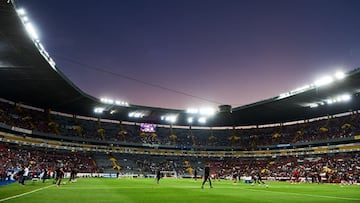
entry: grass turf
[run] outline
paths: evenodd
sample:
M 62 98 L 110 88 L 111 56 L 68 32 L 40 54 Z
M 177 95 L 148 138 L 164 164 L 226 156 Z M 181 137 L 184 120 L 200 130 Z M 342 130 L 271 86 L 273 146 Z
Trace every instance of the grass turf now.
M 68 203 L 73 202 L 80 203 L 103 202 L 122 202 L 126 203 L 153 202 L 192 202 L 196 203 L 203 202 L 216 203 L 227 202 L 294 202 L 360 202 L 360 186 L 356 185 L 347 185 L 343 186 L 336 184 L 292 184 L 284 182 L 268 182 L 269 187 L 239 183 L 235 184 L 230 181 L 223 180 L 219 182 L 213 181 L 214 188 L 210 189 L 208 183 L 205 184 L 205 188 L 201 189 L 202 180 L 195 181 L 191 179 L 161 179 L 160 184 L 156 184 L 155 179 L 124 179 L 92 178 L 83 178 L 74 183 L 68 183 L 58 188 L 52 184 L 50 180 L 45 183 L 27 181 L 25 187 L 16 183 L 0 187 L 0 202 L 5 202 L 28 203 L 35 202 Z

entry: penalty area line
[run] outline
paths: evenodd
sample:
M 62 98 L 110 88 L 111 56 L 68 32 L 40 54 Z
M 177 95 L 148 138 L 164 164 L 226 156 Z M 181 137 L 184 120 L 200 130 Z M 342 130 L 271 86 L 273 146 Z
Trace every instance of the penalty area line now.
M 27 192 L 17 195 L 11 196 L 6 198 L 0 199 L 0 202 L 3 202 L 8 200 L 17 198 L 23 196 L 37 192 L 48 188 L 54 186 L 52 185 L 44 187 L 37 189 L 36 189 L 32 191 Z

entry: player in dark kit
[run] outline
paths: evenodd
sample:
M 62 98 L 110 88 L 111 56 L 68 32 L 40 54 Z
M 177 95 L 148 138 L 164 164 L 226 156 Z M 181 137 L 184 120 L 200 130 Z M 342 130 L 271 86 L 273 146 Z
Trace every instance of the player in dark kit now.
M 262 179 L 261 174 L 260 172 L 254 172 L 252 176 L 252 179 L 255 181 L 251 184 L 254 185 L 256 183 L 265 185 L 265 187 L 268 187 L 267 183 L 266 185 L 265 183 Z
M 75 168 L 72 168 L 70 173 L 70 177 L 69 182 L 72 183 L 76 182 L 76 176 L 77 172 Z
M 208 164 L 205 168 L 204 173 L 204 180 L 201 187 L 203 190 L 205 182 L 208 181 L 209 181 L 210 187 L 211 188 L 213 188 L 212 185 L 210 177 L 210 168 Z
M 57 187 L 60 187 L 61 181 L 64 177 L 65 173 L 63 167 L 61 167 L 55 170 L 56 174 L 55 184 L 57 184 Z
M 161 177 L 160 169 L 158 169 L 156 173 L 156 179 L 158 185 Z
M 194 179 L 196 182 L 197 178 L 197 169 L 195 169 L 194 172 Z

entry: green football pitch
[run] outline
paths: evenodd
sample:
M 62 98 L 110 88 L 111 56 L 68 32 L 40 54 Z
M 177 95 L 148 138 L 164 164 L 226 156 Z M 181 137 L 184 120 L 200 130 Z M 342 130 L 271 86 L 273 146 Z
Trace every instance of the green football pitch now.
M 160 180 L 160 184 L 156 184 L 155 179 L 135 179 L 83 178 L 79 178 L 76 183 L 72 183 L 62 184 L 59 188 L 52 184 L 50 180 L 44 183 L 27 181 L 24 187 L 16 183 L 0 187 L 0 202 L 19 203 L 43 202 L 52 203 L 67 203 L 74 202 L 79 203 L 102 202 L 122 202 L 127 203 L 150 202 L 181 202 L 188 203 L 211 202 L 217 203 L 226 202 L 289 202 L 293 203 L 298 202 L 360 202 L 360 185 L 320 184 L 292 184 L 284 182 L 268 182 L 269 187 L 254 185 L 243 183 L 234 183 L 227 180 L 213 181 L 213 188 L 210 188 L 208 183 L 205 184 L 205 188 L 201 189 L 202 180 L 164 178 Z

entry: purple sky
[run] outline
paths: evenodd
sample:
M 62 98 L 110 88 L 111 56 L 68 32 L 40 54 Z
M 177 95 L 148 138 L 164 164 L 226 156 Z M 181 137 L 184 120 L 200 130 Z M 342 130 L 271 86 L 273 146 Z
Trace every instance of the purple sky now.
M 167 108 L 184 109 L 190 107 L 217 106 L 221 104 L 229 104 L 235 107 L 267 99 L 312 82 L 319 77 L 340 70 L 347 72 L 360 66 L 360 0 L 174 0 L 110 0 L 106 1 L 84 0 L 69 1 L 49 0 L 17 0 L 17 6 L 25 8 L 38 31 L 40 40 L 57 64 L 58 68 L 83 91 L 98 98 L 106 96 L 115 99 L 124 99 L 132 104 Z

